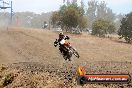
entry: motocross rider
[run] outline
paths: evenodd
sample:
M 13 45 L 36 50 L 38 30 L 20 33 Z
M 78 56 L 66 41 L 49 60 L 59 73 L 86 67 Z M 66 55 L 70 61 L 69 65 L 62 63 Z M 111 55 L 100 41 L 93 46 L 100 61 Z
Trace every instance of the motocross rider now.
M 64 45 L 65 41 L 65 40 L 69 40 L 70 39 L 69 36 L 65 36 L 62 31 L 60 34 L 59 32 L 59 38 L 57 39 L 56 40 L 54 43 L 55 48 L 58 44 L 59 42 L 60 47 L 59 48 L 60 52 L 64 55 L 66 55 L 68 51 Z

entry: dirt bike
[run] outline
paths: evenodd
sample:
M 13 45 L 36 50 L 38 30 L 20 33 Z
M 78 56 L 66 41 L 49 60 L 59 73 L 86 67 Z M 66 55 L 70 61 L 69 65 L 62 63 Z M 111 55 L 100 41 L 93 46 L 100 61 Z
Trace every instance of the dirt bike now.
M 59 44 L 59 50 L 60 50 L 60 52 L 62 52 L 63 53 L 63 58 L 66 60 L 68 59 L 69 61 L 71 61 L 71 57 L 72 57 L 72 55 L 75 55 L 78 59 L 80 57 L 79 54 L 76 49 L 71 46 L 70 42 L 66 41 L 66 40 L 63 40 L 64 43 L 63 45 Z M 54 46 L 55 46 L 55 44 L 57 44 L 58 46 L 57 39 L 56 39 L 56 41 L 54 42 Z M 56 43 L 55 42 L 56 42 Z

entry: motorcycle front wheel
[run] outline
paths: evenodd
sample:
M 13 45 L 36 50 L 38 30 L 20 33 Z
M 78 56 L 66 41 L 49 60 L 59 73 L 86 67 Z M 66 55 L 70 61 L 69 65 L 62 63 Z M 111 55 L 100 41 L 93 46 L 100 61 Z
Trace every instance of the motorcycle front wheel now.
M 79 58 L 80 57 L 78 52 L 72 47 L 70 47 L 70 49 L 77 58 Z

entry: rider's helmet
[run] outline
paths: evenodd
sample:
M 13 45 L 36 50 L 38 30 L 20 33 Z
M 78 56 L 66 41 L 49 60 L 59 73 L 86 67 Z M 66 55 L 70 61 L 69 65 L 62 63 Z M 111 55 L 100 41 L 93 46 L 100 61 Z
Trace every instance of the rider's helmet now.
M 63 38 L 64 36 L 63 32 L 59 33 L 59 38 Z

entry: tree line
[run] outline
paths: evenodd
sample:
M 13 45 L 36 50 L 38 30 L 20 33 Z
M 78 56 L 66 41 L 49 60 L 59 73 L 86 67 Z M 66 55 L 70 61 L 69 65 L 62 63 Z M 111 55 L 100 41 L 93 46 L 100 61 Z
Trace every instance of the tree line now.
M 105 23 L 109 23 L 113 28 L 111 32 L 104 32 L 106 33 L 110 33 L 116 31 L 117 31 L 118 28 L 119 30 L 120 22 L 120 21 L 123 17 L 123 15 L 119 14 L 120 15 L 115 15 L 117 14 L 113 13 L 111 9 L 107 7 L 106 3 L 103 1 L 99 2 L 95 0 L 89 1 L 88 1 L 87 5 L 88 3 L 88 8 L 84 8 L 86 7 L 84 4 L 83 0 L 79 3 L 82 5 L 79 6 L 77 2 L 77 0 L 73 0 L 69 1 L 69 0 L 66 1 L 64 0 L 64 5 L 60 7 L 59 11 L 53 12 L 51 19 L 53 25 L 54 25 L 53 27 L 57 26 L 61 26 L 61 28 L 66 30 L 71 31 L 75 29 L 73 28 L 78 28 L 79 31 L 86 30 L 86 28 L 89 30 L 91 30 L 94 22 L 98 20 L 103 20 L 108 22 Z M 109 29 L 108 31 L 110 31 Z
M 45 13 L 37 14 L 33 12 L 15 12 L 13 16 L 12 26 L 13 24 L 13 26 L 24 27 L 38 28 L 42 28 L 42 27 L 46 21 L 47 25 L 48 24 L 50 17 L 52 14 L 52 12 Z M 0 12 L 0 22 L 2 26 L 2 24 L 4 25 L 7 24 L 5 25 L 10 25 L 10 13 L 6 12 Z
M 62 5 L 58 11 L 51 12 L 47 13 L 38 14 L 31 12 L 16 12 L 15 14 L 14 12 L 12 25 L 17 26 L 24 27 L 41 28 L 46 24 L 51 25 L 49 26 L 54 28 L 58 27 L 61 28 L 63 31 L 75 33 L 81 33 L 84 31 L 90 31 L 90 29 L 92 33 L 90 34 L 101 37 L 105 37 L 108 34 L 116 33 L 117 34 L 121 37 L 119 38 L 124 38 L 129 44 L 132 40 L 132 27 L 131 29 L 132 20 L 131 16 L 132 14 L 130 13 L 126 15 L 118 14 L 113 13 L 112 9 L 110 9 L 104 1 L 98 2 L 100 1 L 92 0 L 87 2 L 87 6 L 86 7 L 83 1 L 83 0 L 78 4 L 77 2 L 79 2 L 76 0 L 62 0 L 64 1 L 64 5 Z M 8 12 L 4 13 L 0 12 L 0 24 L 3 25 L 7 24 L 9 23 L 10 15 Z
M 84 6 L 85 8 L 84 3 L 82 0 L 80 7 L 77 3 L 77 0 L 73 0 L 69 1 L 70 0 L 65 1 L 65 0 L 63 1 L 66 2 L 63 6 L 60 7 L 59 11 L 54 12 L 52 15 L 51 20 L 53 25 L 55 25 L 52 27 L 59 26 L 63 29 L 63 30 L 67 32 L 71 32 L 75 29 L 81 33 L 83 31 L 87 29 L 90 30 L 92 30 L 92 33 L 90 34 L 101 37 L 105 37 L 107 34 L 118 33 L 118 34 L 120 37 L 120 39 L 123 38 L 129 43 L 131 43 L 132 41 L 132 11 L 131 13 L 126 15 L 127 16 L 121 15 L 122 14 L 117 15 L 114 13 L 112 11 L 106 4 L 105 1 L 103 1 L 99 2 L 95 0 L 89 1 L 88 2 L 88 7 L 85 11 Z

